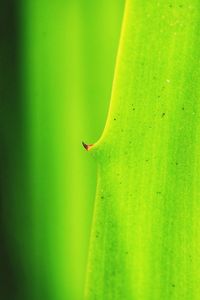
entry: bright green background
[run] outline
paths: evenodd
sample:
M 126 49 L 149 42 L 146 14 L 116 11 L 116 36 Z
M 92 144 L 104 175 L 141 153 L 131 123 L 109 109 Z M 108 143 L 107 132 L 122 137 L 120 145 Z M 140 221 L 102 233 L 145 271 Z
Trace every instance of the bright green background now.
M 21 48 L 23 100 L 25 134 L 27 157 L 27 177 L 30 197 L 24 200 L 24 211 L 28 211 L 30 231 L 22 232 L 20 226 L 19 235 L 22 242 L 18 250 L 22 254 L 25 267 L 27 299 L 50 299 L 54 300 L 75 299 L 81 299 L 84 284 L 89 235 L 96 185 L 96 168 L 95 163 L 81 145 L 82 140 L 88 143 L 93 143 L 99 138 L 104 126 L 110 98 L 113 74 L 119 38 L 124 1 L 120 0 L 103 0 L 98 2 L 86 0 L 58 0 L 54 1 L 40 0 L 24 0 L 21 13 Z

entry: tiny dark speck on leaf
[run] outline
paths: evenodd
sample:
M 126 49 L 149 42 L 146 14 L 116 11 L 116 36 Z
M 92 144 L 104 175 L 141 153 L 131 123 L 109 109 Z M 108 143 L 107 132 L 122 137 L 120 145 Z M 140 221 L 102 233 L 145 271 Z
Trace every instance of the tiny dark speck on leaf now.
M 176 162 L 176 165 L 178 165 L 178 162 Z
M 175 287 L 175 284 L 172 284 L 172 287 Z
M 184 110 L 184 107 L 182 107 L 182 110 Z
M 101 199 L 104 199 L 104 196 L 101 196 Z
M 166 113 L 163 112 L 162 115 L 162 117 L 164 117 Z
M 114 121 L 116 121 L 116 118 L 114 118 Z

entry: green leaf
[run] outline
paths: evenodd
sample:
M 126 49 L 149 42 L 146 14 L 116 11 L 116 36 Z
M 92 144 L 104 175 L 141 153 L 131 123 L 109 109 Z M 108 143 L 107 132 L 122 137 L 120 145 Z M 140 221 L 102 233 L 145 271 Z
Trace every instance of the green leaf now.
M 152 1 L 127 0 L 124 21 L 117 63 L 110 109 L 106 126 L 101 139 L 90 149 L 98 163 L 98 183 L 90 247 L 85 300 L 158 300 L 163 299 L 192 300 L 199 299 L 200 289 L 200 133 L 199 95 L 200 91 L 200 2 L 196 0 L 176 1 Z

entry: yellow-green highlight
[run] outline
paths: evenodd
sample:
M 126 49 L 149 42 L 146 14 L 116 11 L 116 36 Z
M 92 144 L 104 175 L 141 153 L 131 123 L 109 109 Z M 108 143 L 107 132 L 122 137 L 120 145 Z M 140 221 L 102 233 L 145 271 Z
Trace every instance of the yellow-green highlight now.
M 98 163 L 98 183 L 87 277 L 85 300 L 161 300 L 198 300 L 200 292 L 200 238 L 199 234 L 200 228 L 200 174 L 199 169 L 200 125 L 200 54 L 199 50 L 200 40 L 199 30 L 200 26 L 200 1 L 149 1 L 127 0 L 124 23 L 115 75 L 109 116 L 105 130 L 99 141 L 89 152 L 95 156 Z

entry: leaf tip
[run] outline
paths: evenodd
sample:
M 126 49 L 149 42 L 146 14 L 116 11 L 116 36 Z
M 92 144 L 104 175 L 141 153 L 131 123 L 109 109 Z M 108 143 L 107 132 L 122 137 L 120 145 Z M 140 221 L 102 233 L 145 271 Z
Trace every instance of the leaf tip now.
M 82 143 L 83 147 L 88 151 L 92 148 L 93 144 L 91 144 L 89 145 L 83 142 Z

